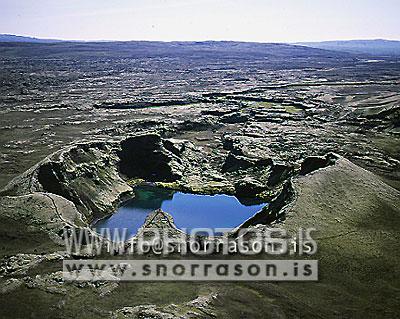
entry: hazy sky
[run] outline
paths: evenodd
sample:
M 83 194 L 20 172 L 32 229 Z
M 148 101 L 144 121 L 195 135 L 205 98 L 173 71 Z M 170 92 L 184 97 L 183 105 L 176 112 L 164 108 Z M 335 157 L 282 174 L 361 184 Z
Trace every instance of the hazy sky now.
M 119 40 L 235 40 L 269 42 L 288 42 L 322 40 L 379 38 L 396 39 L 400 40 L 400 0 L 196 0 L 15 0 L 0 0 L 0 33 L 7 33 L 47 38 L 90 40 L 102 39 Z

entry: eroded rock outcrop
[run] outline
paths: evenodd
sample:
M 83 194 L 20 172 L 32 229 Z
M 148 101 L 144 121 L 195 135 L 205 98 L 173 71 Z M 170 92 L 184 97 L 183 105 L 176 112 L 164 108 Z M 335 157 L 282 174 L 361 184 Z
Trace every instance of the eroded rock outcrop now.
M 265 190 L 267 188 L 266 185 L 262 184 L 258 181 L 253 178 L 247 177 L 242 179 L 235 183 L 235 193 L 237 197 L 245 197 L 250 198 L 256 194 L 258 194 Z
M 115 148 L 119 145 L 111 142 L 108 143 L 99 141 L 85 144 L 81 143 L 72 146 L 51 155 L 15 179 L 2 190 L 2 194 L 13 196 L 24 195 L 39 192 L 44 192 L 58 195 L 74 203 L 80 212 L 84 214 L 88 222 L 110 212 L 123 198 L 131 193 L 131 187 L 120 177 L 117 166 L 118 158 L 115 153 Z
M 51 155 L 15 179 L 2 190 L 1 194 L 11 196 L 25 195 L 40 192 L 58 195 L 74 203 L 78 210 L 85 216 L 85 220 L 89 223 L 94 220 L 112 212 L 121 201 L 132 196 L 132 187 L 127 183 L 127 179 L 143 179 L 149 181 L 174 181 L 181 177 L 183 169 L 179 155 L 185 147 L 181 141 L 162 139 L 158 134 L 143 134 L 116 141 L 101 141 L 83 144 L 79 143 Z
M 290 180 L 284 184 L 282 189 L 278 195 L 266 206 L 260 211 L 243 223 L 239 228 L 247 228 L 251 226 L 255 226 L 259 224 L 264 225 L 269 225 L 272 223 L 281 221 L 285 219 L 287 207 L 292 203 L 295 198 L 295 192 L 292 185 L 292 183 Z
M 209 293 L 211 294 L 199 296 L 193 300 L 183 304 L 173 304 L 165 306 L 148 305 L 144 305 L 132 307 L 125 307 L 112 313 L 110 319 L 139 319 L 143 318 L 162 319 L 202 319 L 217 318 L 215 311 L 215 304 L 218 303 L 218 293 Z
M 171 141 L 163 141 L 159 134 L 149 134 L 130 137 L 121 142 L 121 149 L 117 153 L 119 157 L 119 166 L 120 172 L 130 178 L 142 178 L 148 181 L 174 181 L 181 177 L 182 168 L 180 162 L 179 154 L 181 150 L 179 146 Z
M 334 164 L 338 157 L 336 154 L 330 153 L 323 157 L 321 156 L 312 156 L 308 157 L 302 162 L 301 167 L 299 174 L 301 175 L 305 175 L 321 168 L 323 168 Z

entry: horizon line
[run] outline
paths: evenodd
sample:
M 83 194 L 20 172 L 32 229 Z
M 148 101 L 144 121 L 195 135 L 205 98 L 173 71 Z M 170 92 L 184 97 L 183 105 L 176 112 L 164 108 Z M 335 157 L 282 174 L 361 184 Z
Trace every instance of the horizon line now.
M 266 43 L 289 44 L 314 43 L 323 42 L 334 42 L 357 41 L 396 41 L 400 42 L 400 39 L 380 38 L 354 38 L 338 39 L 302 41 L 252 41 L 242 40 L 222 39 L 216 40 L 212 39 L 192 40 L 160 40 L 138 39 L 126 39 L 122 40 L 110 39 L 79 39 L 47 37 L 43 37 L 31 35 L 27 35 L 7 33 L 0 33 L 0 35 L 30 38 L 37 40 L 53 41 L 68 42 L 161 42 L 165 43 L 182 42 L 232 42 L 255 43 Z

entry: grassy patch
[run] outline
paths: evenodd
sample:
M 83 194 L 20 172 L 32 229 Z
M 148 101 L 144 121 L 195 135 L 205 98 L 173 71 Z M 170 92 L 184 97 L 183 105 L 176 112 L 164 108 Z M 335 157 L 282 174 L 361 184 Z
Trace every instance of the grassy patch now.
M 267 108 L 271 108 L 274 107 L 274 104 L 270 102 L 256 102 L 255 105 L 259 107 Z
M 299 108 L 294 107 L 296 106 L 287 105 L 286 107 L 285 105 L 285 110 L 287 113 L 291 113 L 291 114 L 300 112 L 303 111 Z

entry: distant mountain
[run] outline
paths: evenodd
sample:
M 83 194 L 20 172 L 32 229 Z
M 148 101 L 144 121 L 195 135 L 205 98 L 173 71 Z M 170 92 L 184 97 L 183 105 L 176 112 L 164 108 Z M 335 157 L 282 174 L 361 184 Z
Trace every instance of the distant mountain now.
M 92 55 L 115 56 L 146 56 L 193 55 L 228 58 L 233 57 L 245 58 L 247 53 L 254 57 L 280 57 L 301 58 L 314 57 L 349 58 L 355 54 L 360 55 L 366 54 L 374 57 L 391 56 L 400 56 L 400 41 L 380 40 L 358 40 L 292 43 L 294 44 L 276 43 L 238 42 L 232 41 L 188 41 L 184 42 L 178 41 L 169 42 L 153 41 L 87 41 L 48 39 L 43 39 L 32 37 L 7 34 L 0 34 L 0 48 L 3 54 L 14 54 L 16 49 L 21 53 L 26 50 L 25 54 L 32 55 L 61 55 L 72 49 L 76 51 L 75 55 Z M 13 46 L 15 47 L 7 53 L 2 48 Z M 32 44 L 52 45 L 48 47 L 38 46 L 28 47 Z
M 34 43 L 53 43 L 62 42 L 62 40 L 50 39 L 41 39 L 33 37 L 21 36 L 14 35 L 8 34 L 0 34 L 0 42 L 15 42 Z
M 170 42 L 154 41 L 89 41 L 45 39 L 7 34 L 0 34 L 0 51 L 3 56 L 23 55 L 26 56 L 60 56 L 65 54 L 78 56 L 127 57 L 139 57 L 143 56 L 150 57 L 182 56 L 196 58 L 239 58 L 243 59 L 260 58 L 295 58 L 306 59 L 310 57 L 337 58 L 350 58 L 350 54 L 346 53 L 283 43 L 268 43 L 225 41 L 174 41 Z M 42 44 L 39 46 L 32 44 Z
M 257 59 L 267 61 L 284 61 L 295 60 L 302 63 L 308 63 L 311 58 L 326 60 L 332 59 L 339 60 L 355 58 L 350 54 L 341 52 L 318 49 L 302 46 L 279 43 L 259 43 L 224 41 L 182 42 L 138 41 L 92 42 L 76 42 L 62 41 L 57 43 L 17 42 L 0 42 L 0 56 L 5 57 L 12 57 L 16 56 L 48 58 L 71 57 L 79 57 L 93 58 L 97 57 L 106 58 L 159 58 L 172 58 L 195 59 L 199 60 L 204 59 L 223 59 L 227 60 L 232 59 L 237 59 L 251 61 Z
M 374 56 L 400 56 L 400 41 L 378 39 L 374 40 L 359 40 L 337 41 L 309 42 L 301 42 L 289 44 L 281 44 L 282 48 L 286 45 L 298 45 L 316 49 L 358 54 L 366 54 Z M 61 43 L 65 42 L 86 43 L 131 43 L 131 44 L 136 43 L 140 46 L 153 43 L 159 45 L 163 43 L 158 41 L 83 41 L 71 40 L 67 41 L 55 39 L 42 39 L 33 37 L 8 34 L 0 34 L 0 42 L 25 43 Z M 235 42 L 233 41 L 210 41 L 188 42 L 170 42 L 170 45 L 174 45 L 188 47 L 194 45 L 198 47 L 212 47 L 217 50 L 223 47 L 223 51 L 228 46 L 236 47 L 236 49 L 252 50 L 256 48 L 259 49 L 273 44 L 269 43 Z
M 367 54 L 375 56 L 400 56 L 400 41 L 377 39 L 375 40 L 359 40 L 337 41 L 310 42 L 294 43 L 297 45 L 301 45 L 309 47 L 330 50 L 352 53 L 363 54 Z

